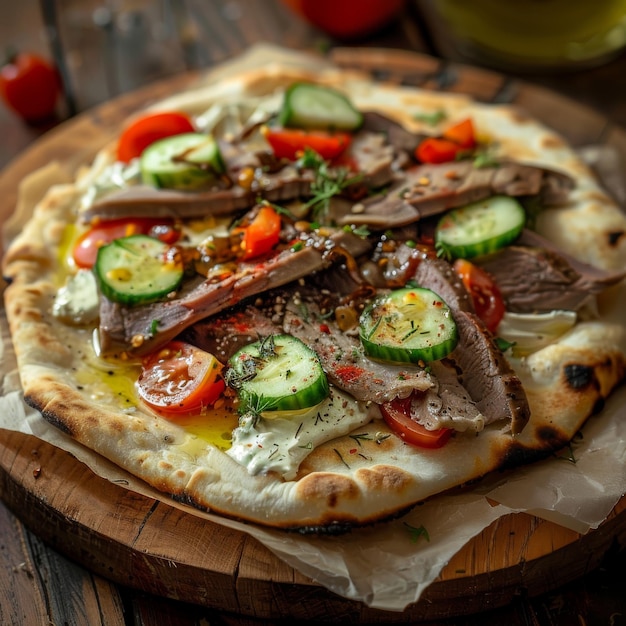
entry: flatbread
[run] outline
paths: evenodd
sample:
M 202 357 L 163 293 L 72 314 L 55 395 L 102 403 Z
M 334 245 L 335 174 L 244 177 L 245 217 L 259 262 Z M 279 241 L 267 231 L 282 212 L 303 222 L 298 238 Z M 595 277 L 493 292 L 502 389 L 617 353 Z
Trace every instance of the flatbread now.
M 5 293 L 5 303 L 26 401 L 42 412 L 42 416 L 93 451 L 100 454 L 177 500 L 229 517 L 280 528 L 334 532 L 392 517 L 433 495 L 478 478 L 498 468 L 511 467 L 540 458 L 567 445 L 589 417 L 600 410 L 605 399 L 624 378 L 626 367 L 626 327 L 621 312 L 626 302 L 626 288 L 623 281 L 598 297 L 597 308 L 545 347 L 521 358 L 509 358 L 528 398 L 532 417 L 521 433 L 513 436 L 510 422 L 503 420 L 487 425 L 480 433 L 460 433 L 441 448 L 431 450 L 410 446 L 392 432 L 372 407 L 354 405 L 362 414 L 351 429 L 310 450 L 293 475 L 285 478 L 275 472 L 253 474 L 215 442 L 216 436 L 155 415 L 138 403 L 133 384 L 139 369 L 138 361 L 100 360 L 93 351 L 93 327 L 68 325 L 52 314 L 53 301 L 62 283 L 69 225 L 90 208 L 87 192 L 113 160 L 113 146 L 105 146 L 94 162 L 75 181 L 51 188 L 36 206 L 31 220 L 13 241 L 5 257 L 3 272 L 10 284 Z M 295 81 L 313 81 L 343 90 L 358 109 L 379 112 L 401 123 L 407 130 L 435 134 L 442 128 L 423 122 L 423 115 L 445 111 L 447 124 L 471 116 L 480 136 L 496 149 L 495 157 L 552 168 L 572 177 L 576 184 L 564 205 L 540 212 L 536 230 L 568 254 L 604 270 L 626 269 L 626 217 L 596 182 L 591 173 L 562 138 L 515 108 L 480 104 L 464 96 L 375 83 L 362 75 L 331 68 L 313 69 L 291 64 L 271 64 L 233 75 L 222 75 L 200 89 L 179 94 L 154 106 L 151 110 L 182 110 L 197 116 L 201 124 L 219 135 L 234 132 L 279 106 L 284 89 Z

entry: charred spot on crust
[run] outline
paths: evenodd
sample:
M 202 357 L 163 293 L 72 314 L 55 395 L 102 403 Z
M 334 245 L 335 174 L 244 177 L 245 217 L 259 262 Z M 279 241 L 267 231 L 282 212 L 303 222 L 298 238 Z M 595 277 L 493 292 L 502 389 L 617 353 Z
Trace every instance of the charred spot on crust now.
M 608 242 L 610 246 L 616 246 L 619 242 L 621 238 L 625 236 L 626 233 L 623 231 L 612 231 L 607 234 Z
M 338 536 L 343 535 L 351 531 L 354 526 L 354 524 L 343 522 L 334 522 L 327 526 L 318 526 L 312 525 L 308 526 L 290 527 L 284 529 L 288 531 L 304 535 L 308 535 L 312 534 L 328 536 Z
M 66 424 L 59 420 L 54 412 L 46 411 L 43 407 L 33 396 L 25 395 L 24 398 L 25 403 L 35 410 L 40 412 L 44 419 L 67 435 L 73 436 L 72 432 Z
M 536 433 L 539 441 L 544 443 L 552 450 L 559 448 L 567 443 L 567 441 L 559 431 L 550 426 L 544 426 L 537 429 Z
M 604 408 L 605 404 L 605 398 L 601 397 L 599 397 L 594 404 L 592 411 L 592 415 L 596 415 L 600 413 Z
M 504 470 L 516 468 L 542 459 L 548 456 L 549 452 L 542 450 L 536 450 L 527 448 L 521 445 L 513 444 L 507 448 L 502 458 L 502 462 L 499 466 L 499 470 Z
M 586 365 L 573 364 L 565 365 L 563 369 L 567 383 L 574 390 L 582 389 L 590 385 L 594 379 L 594 368 Z
M 502 457 L 502 461 L 499 466 L 500 470 L 511 469 L 544 459 L 549 456 L 555 451 L 568 444 L 569 440 L 565 434 L 554 427 L 548 426 L 544 426 L 536 430 L 536 437 L 538 441 L 538 448 L 528 448 L 513 441 L 505 450 Z

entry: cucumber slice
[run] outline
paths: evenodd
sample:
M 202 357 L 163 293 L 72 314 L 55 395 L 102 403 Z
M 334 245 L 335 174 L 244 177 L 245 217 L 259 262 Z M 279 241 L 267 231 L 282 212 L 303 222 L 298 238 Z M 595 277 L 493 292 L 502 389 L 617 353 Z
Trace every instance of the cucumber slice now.
M 162 139 L 153 143 L 142 153 L 140 164 L 143 183 L 159 188 L 190 189 L 197 189 L 213 184 L 226 169 L 216 140 L 210 135 L 195 133 L 185 133 Z
M 172 247 L 154 238 L 144 235 L 133 235 L 115 240 L 99 249 L 94 268 L 100 291 L 111 300 L 122 304 L 133 305 L 156 301 L 178 289 L 183 277 L 183 264 L 171 254 Z
M 317 354 L 299 339 L 289 335 L 273 335 L 246 346 L 233 355 L 229 361 L 231 371 L 226 378 L 229 385 L 237 389 L 242 411 L 253 411 L 258 414 L 262 412 L 298 410 L 314 406 L 326 398 L 329 394 L 328 382 Z
M 278 117 L 278 123 L 285 127 L 296 127 L 306 129 L 355 131 L 363 124 L 363 116 L 352 104 L 346 96 L 334 89 L 310 83 L 295 83 L 288 88 L 285 94 L 283 105 Z
M 451 211 L 444 215 L 438 223 L 435 234 L 436 245 L 448 256 L 455 258 L 470 258 L 491 253 L 513 242 L 520 234 L 525 226 L 526 216 L 524 209 L 518 201 L 508 196 L 494 196 L 485 200 L 479 201 Z
M 399 289 L 376 299 L 365 309 L 360 318 L 360 338 L 366 354 L 374 359 L 394 363 L 413 363 L 418 364 L 442 359 L 455 349 L 458 339 L 457 328 L 449 308 L 439 296 L 429 289 L 417 287 Z

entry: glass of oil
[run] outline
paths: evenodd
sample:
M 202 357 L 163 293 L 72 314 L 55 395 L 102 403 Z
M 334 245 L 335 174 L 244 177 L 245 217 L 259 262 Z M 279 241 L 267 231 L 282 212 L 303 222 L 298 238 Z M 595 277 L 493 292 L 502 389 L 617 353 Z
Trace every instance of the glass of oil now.
M 593 67 L 612 59 L 626 47 L 626 0 L 471 0 L 436 0 L 432 4 L 455 41 L 458 52 L 466 58 L 500 69 L 539 71 L 549 71 Z

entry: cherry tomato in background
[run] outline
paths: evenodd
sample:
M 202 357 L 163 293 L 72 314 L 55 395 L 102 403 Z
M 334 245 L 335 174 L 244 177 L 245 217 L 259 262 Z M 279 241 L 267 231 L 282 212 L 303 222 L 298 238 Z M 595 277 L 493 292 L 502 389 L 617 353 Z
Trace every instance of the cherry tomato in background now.
M 406 442 L 419 447 L 428 448 L 439 448 L 446 444 L 452 435 L 453 429 L 443 428 L 435 430 L 429 430 L 411 418 L 411 406 L 413 399 L 412 395 L 402 399 L 398 398 L 390 402 L 381 405 L 381 412 L 384 419 L 388 426 Z
M 225 384 L 221 375 L 222 365 L 213 355 L 185 342 L 173 341 L 143 360 L 142 371 L 137 382 L 137 390 L 142 400 L 156 412 L 171 416 L 201 413 L 203 409 L 212 406 L 225 390 Z
M 495 333 L 505 313 L 505 305 L 500 290 L 490 275 L 484 270 L 471 262 L 464 259 L 457 259 L 453 266 L 456 272 L 460 276 L 465 287 L 471 295 L 476 313 L 491 332 Z
M 135 157 L 139 157 L 144 150 L 155 141 L 171 136 L 196 131 L 191 119 L 187 114 L 180 112 L 159 112 L 145 115 L 130 123 L 123 131 L 118 141 L 117 154 L 117 160 L 124 162 L 128 162 Z
M 404 0 L 283 0 L 284 4 L 311 23 L 334 37 L 341 39 L 353 39 L 370 34 L 386 25 L 400 12 L 404 5 Z
M 55 67 L 42 57 L 36 54 L 27 52 L 19 52 L 11 55 L 0 69 L 0 95 L 5 104 L 27 122 L 32 123 L 42 122 L 55 117 L 57 102 L 62 91 L 60 77 Z
M 320 155 L 325 160 L 333 160 L 340 156 L 350 145 L 351 137 L 348 133 L 338 132 L 328 132 L 319 130 L 307 131 L 298 129 L 266 128 L 263 133 L 277 158 L 283 158 L 296 161 L 304 152 L 306 148 L 310 148 Z
M 153 236 L 168 244 L 174 244 L 180 236 L 180 231 L 175 228 L 173 222 L 167 219 L 147 218 L 135 218 L 133 219 L 119 219 L 103 221 L 96 224 L 78 238 L 72 252 L 73 259 L 77 266 L 83 268 L 91 268 L 96 260 L 98 249 L 102 246 L 120 238 L 136 234 L 143 234 Z

